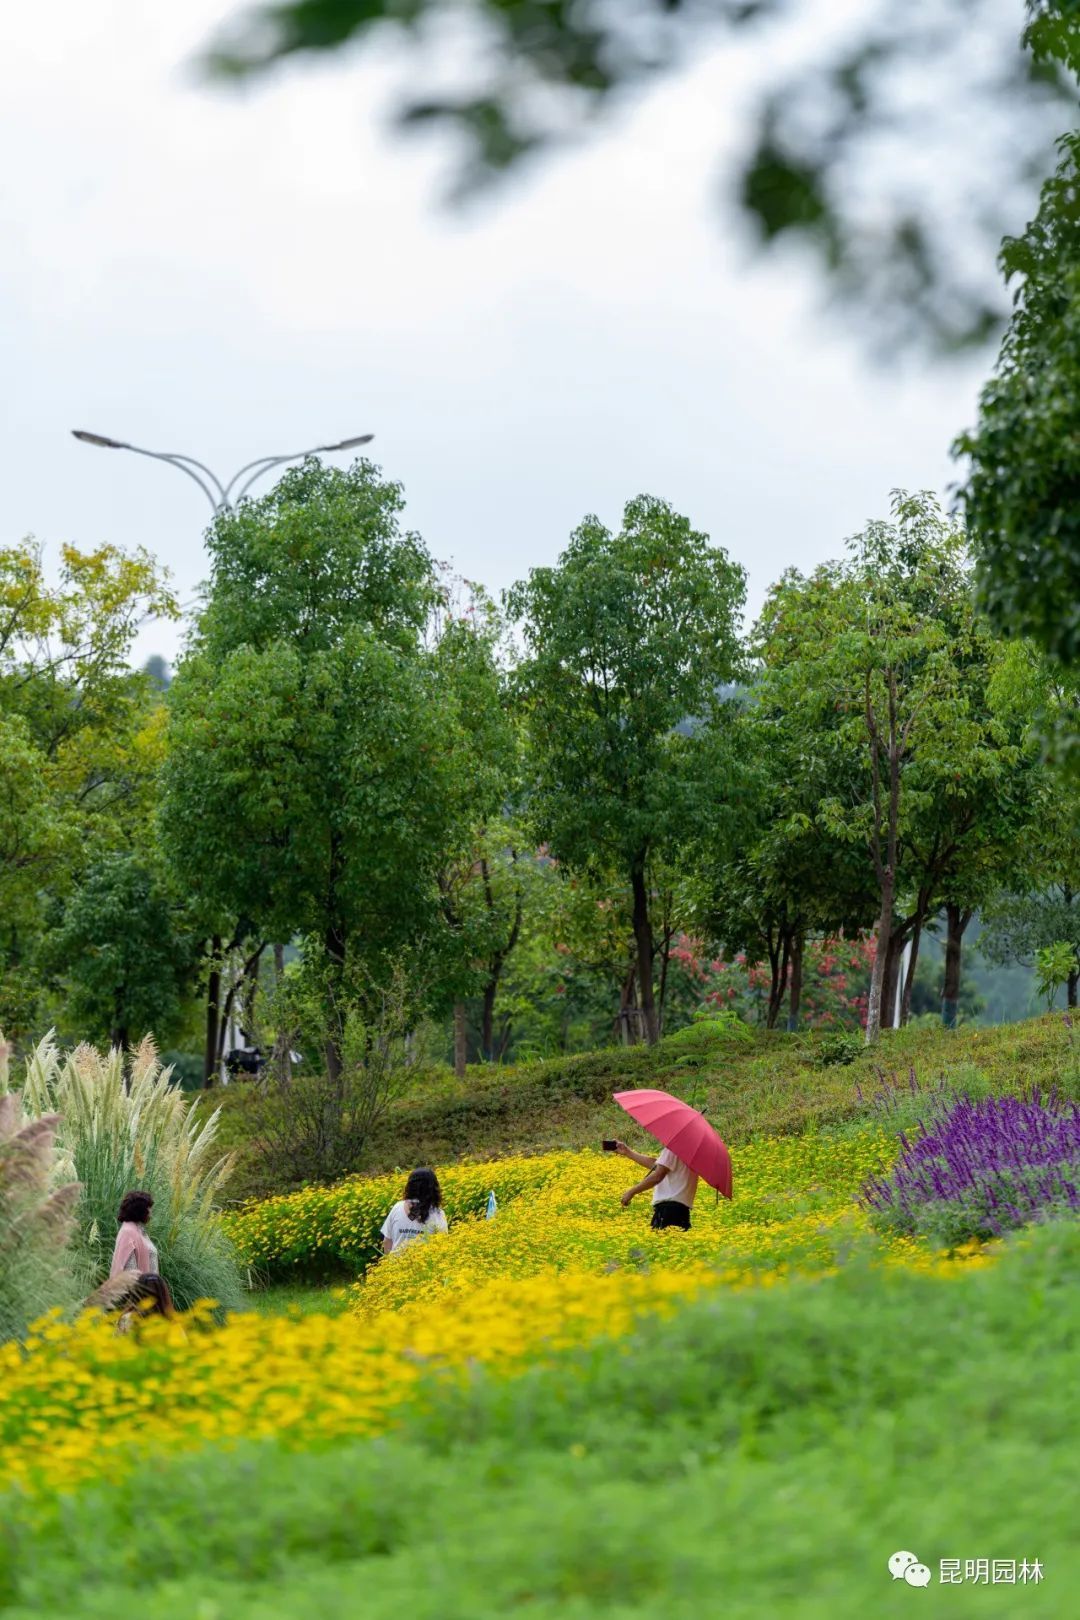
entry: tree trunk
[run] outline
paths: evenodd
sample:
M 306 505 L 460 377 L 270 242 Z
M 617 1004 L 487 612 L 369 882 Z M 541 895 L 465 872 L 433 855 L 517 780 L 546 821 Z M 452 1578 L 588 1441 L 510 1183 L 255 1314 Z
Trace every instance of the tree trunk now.
M 1080 980 L 1080 969 L 1074 969 L 1070 974 L 1067 983 L 1067 1004 L 1069 1008 L 1075 1008 L 1077 1005 L 1077 998 L 1078 980 Z
M 485 1061 L 492 1062 L 495 1058 L 493 1029 L 495 1004 L 499 979 L 492 976 L 484 986 L 482 1001 L 481 1034 L 481 1051 Z
M 905 932 L 895 930 L 889 939 L 883 978 L 880 1028 L 894 1028 L 897 1020 L 897 992 L 902 963 L 905 939 Z
M 292 1031 L 285 1026 L 282 996 L 285 969 L 283 944 L 275 943 L 273 947 L 274 959 L 277 1028 L 276 1026 L 272 1062 L 273 1076 L 279 1089 L 285 1090 L 291 1082 L 292 1074 L 291 1057 Z
M 921 933 L 929 905 L 929 897 L 924 889 L 918 896 L 911 940 L 911 949 L 906 976 L 902 991 L 901 1016 L 900 1022 L 902 1026 L 909 1022 L 913 989 L 921 940 Z
M 946 1028 L 955 1028 L 958 1016 L 958 1004 L 961 981 L 962 951 L 963 935 L 973 914 L 972 908 L 964 910 L 952 903 L 945 905 L 947 925 L 942 1002 L 942 1022 Z
M 877 946 L 868 999 L 866 1034 L 867 1045 L 876 1040 L 882 1026 L 882 1003 L 892 924 L 894 889 L 894 880 L 892 870 L 887 868 L 881 888 L 881 908 L 877 928 Z
M 258 1012 L 258 996 L 261 961 L 266 942 L 260 943 L 244 965 L 242 976 L 240 1001 L 241 1013 L 246 1029 L 241 1025 L 241 1035 L 254 1046 L 260 1046 L 257 1018 Z
M 636 985 L 637 969 L 635 961 L 630 967 L 621 987 L 619 1012 L 617 1018 L 617 1034 L 623 1045 L 636 1044 L 639 1038 L 636 998 Z
M 799 1025 L 805 940 L 805 934 L 801 929 L 793 937 L 791 953 L 791 964 L 787 1026 L 789 1033 L 797 1030 Z
M 206 1023 L 204 1054 L 203 1085 L 204 1089 L 212 1088 L 217 1076 L 218 1048 L 219 1042 L 220 964 L 222 940 L 216 935 L 211 941 L 209 968 L 207 982 Z
M 467 1063 L 467 1038 L 466 1007 L 464 1002 L 459 1001 L 454 1004 L 453 1016 L 454 1026 L 454 1068 L 455 1076 L 460 1079 L 465 1078 Z
M 344 1017 L 344 1008 L 333 1004 L 333 992 L 340 992 L 346 956 L 347 938 L 344 930 L 331 921 L 324 931 L 324 949 L 327 963 L 337 983 L 330 992 L 331 1000 L 324 1050 L 328 1079 L 334 1087 L 340 1084 L 342 1073 L 341 1041 L 336 1031 L 341 1027 Z
M 671 946 L 673 935 L 670 928 L 665 928 L 661 950 L 661 969 L 658 1002 L 658 1030 L 662 1032 L 663 1026 Z
M 523 895 L 519 885 L 515 893 L 515 906 L 511 929 L 504 945 L 493 953 L 488 981 L 483 991 L 481 1049 L 485 1061 L 494 1061 L 496 1056 L 493 1037 L 494 1010 L 499 981 L 506 960 L 516 947 L 523 918 Z M 495 911 L 495 903 L 487 860 L 483 857 L 480 864 L 486 907 L 490 917 Z M 510 848 L 511 863 L 515 868 L 518 859 L 516 849 Z M 505 1039 L 499 1057 L 505 1048 Z
M 645 1038 L 650 1045 L 655 1045 L 660 1037 L 653 988 L 652 967 L 654 950 L 645 873 L 644 855 L 635 862 L 631 875 L 633 903 L 633 928 L 637 957 L 637 971 Z
M 791 936 L 789 930 L 784 929 L 778 942 L 779 953 L 770 952 L 770 958 L 772 973 L 769 1002 L 767 1011 L 766 1028 L 770 1030 L 775 1027 L 787 987 L 791 950 Z

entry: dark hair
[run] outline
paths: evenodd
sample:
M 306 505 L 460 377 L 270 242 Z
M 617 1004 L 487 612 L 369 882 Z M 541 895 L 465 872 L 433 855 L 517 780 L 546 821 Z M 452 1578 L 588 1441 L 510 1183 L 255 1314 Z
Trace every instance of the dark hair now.
M 176 1314 L 169 1286 L 160 1275 L 153 1273 L 144 1273 L 139 1276 L 137 1284 L 130 1297 L 130 1306 L 138 1310 L 140 1315 L 160 1315 L 170 1319 Z M 144 1302 L 151 1301 L 148 1309 Z
M 131 1191 L 124 1196 L 119 1206 L 118 1223 L 133 1222 L 137 1224 L 146 1224 L 154 1202 L 152 1195 L 144 1191 Z
M 442 1200 L 441 1190 L 435 1172 L 429 1168 L 416 1168 L 409 1176 L 405 1190 L 405 1200 L 408 1205 L 410 1218 L 422 1225 L 426 1222 L 432 1210 L 441 1208 Z

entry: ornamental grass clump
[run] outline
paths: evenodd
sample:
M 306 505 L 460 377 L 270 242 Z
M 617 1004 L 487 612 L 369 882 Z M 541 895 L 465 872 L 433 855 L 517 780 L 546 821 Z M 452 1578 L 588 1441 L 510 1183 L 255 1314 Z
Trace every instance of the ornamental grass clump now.
M 863 1188 L 862 1199 L 878 1229 L 923 1237 L 948 1248 L 973 1240 L 985 1241 L 1038 1220 L 1080 1212 L 1080 1106 L 1051 1094 L 1043 1097 L 1037 1091 L 1027 1098 L 1008 1096 L 973 1099 L 962 1095 L 936 1102 L 928 1112 L 917 1141 L 901 1133 L 901 1153 L 890 1175 L 870 1177 Z
M 217 1114 L 200 1123 L 181 1090 L 171 1082 L 171 1070 L 162 1067 L 154 1044 L 148 1037 L 125 1063 L 124 1054 L 114 1049 L 105 1055 L 84 1044 L 63 1057 L 49 1034 L 27 1060 L 21 1103 L 30 1116 L 60 1115 L 56 1139 L 82 1185 L 75 1242 L 76 1256 L 91 1288 L 107 1274 L 117 1230 L 117 1213 L 122 1197 L 133 1189 L 146 1189 L 154 1198 L 150 1232 L 158 1249 L 160 1269 L 181 1309 L 201 1298 L 213 1298 L 225 1306 L 239 1305 L 243 1294 L 240 1269 L 217 1209 L 218 1196 L 231 1168 L 231 1158 L 216 1152 Z
M 81 1190 L 77 1182 L 64 1179 L 64 1166 L 54 1142 L 59 1121 L 54 1113 L 27 1121 L 16 1095 L 0 1095 L 0 1342 L 22 1336 L 32 1321 L 52 1306 L 73 1302 L 79 1287 L 70 1244 L 76 1228 L 76 1208 Z

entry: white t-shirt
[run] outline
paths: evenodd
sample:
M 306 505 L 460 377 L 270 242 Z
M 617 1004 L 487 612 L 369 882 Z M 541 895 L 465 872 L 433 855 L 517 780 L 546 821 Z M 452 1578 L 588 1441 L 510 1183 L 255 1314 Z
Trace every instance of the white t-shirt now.
M 441 1208 L 432 1209 L 423 1223 L 413 1219 L 409 1212 L 409 1205 L 403 1200 L 394 1205 L 383 1224 L 380 1232 L 385 1239 L 390 1239 L 392 1244 L 391 1252 L 395 1252 L 417 1238 L 438 1232 L 444 1233 L 448 1230 L 446 1218 Z
M 685 1165 L 669 1148 L 664 1148 L 657 1157 L 656 1164 L 667 1168 L 668 1173 L 653 1189 L 652 1200 L 654 1204 L 664 1201 L 678 1201 L 689 1208 L 693 1206 L 699 1179 L 698 1174 Z

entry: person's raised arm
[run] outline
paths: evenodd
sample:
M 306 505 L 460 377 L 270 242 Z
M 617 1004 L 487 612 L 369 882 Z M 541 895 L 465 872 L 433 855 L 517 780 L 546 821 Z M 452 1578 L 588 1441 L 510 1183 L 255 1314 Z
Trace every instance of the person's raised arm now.
M 623 1141 L 616 1141 L 616 1152 L 620 1155 L 629 1159 L 648 1171 L 652 1171 L 657 1163 L 656 1157 L 640 1153 L 630 1148 Z

